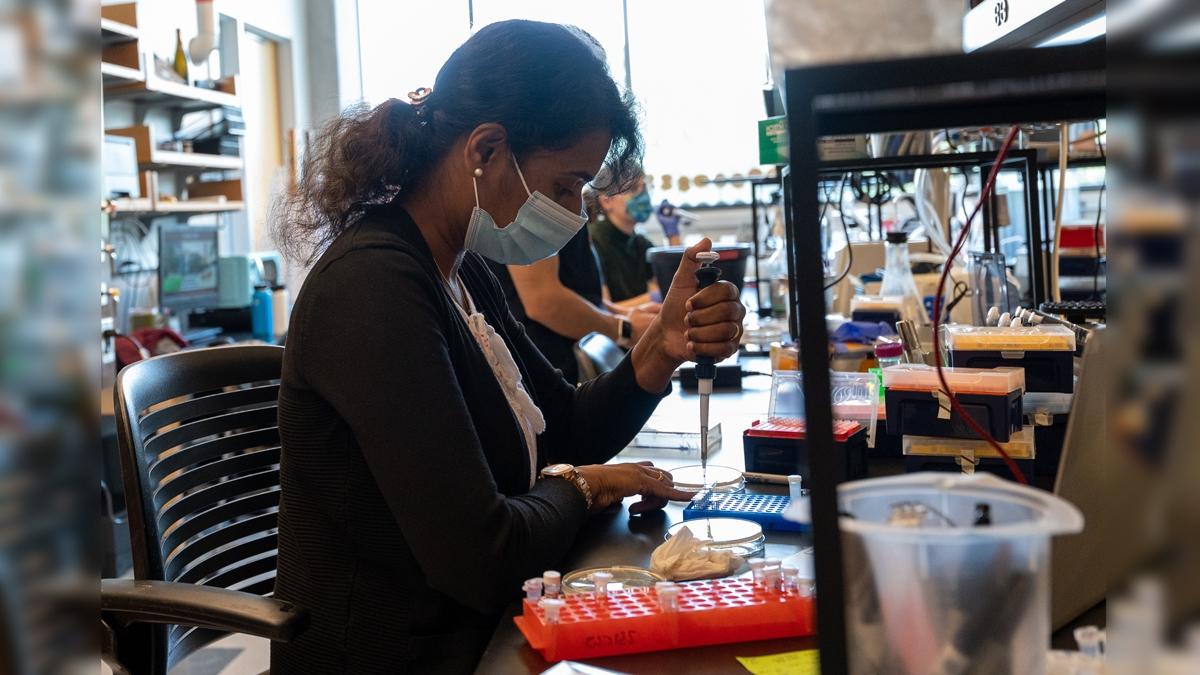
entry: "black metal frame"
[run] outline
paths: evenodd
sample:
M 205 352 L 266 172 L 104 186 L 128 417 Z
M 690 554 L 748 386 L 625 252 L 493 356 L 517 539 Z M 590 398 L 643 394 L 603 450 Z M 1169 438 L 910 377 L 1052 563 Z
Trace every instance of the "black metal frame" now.
M 847 653 L 842 556 L 838 514 L 824 294 L 823 256 L 816 185 L 822 169 L 818 160 L 818 140 L 821 136 L 1099 118 L 1106 116 L 1104 42 L 1068 47 L 915 58 L 790 70 L 785 75 L 791 160 L 786 183 L 790 295 L 804 373 L 808 449 L 811 459 L 811 491 L 821 670 L 828 675 L 847 672 Z
M 771 316 L 774 308 L 769 302 L 764 304 L 761 271 L 759 245 L 760 239 L 759 226 L 758 188 L 762 186 L 781 186 L 781 179 L 777 176 L 751 180 L 751 233 L 753 241 L 753 248 L 755 279 L 756 297 L 758 308 L 758 316 L 763 317 Z M 770 295 L 769 290 L 766 297 L 770 302 Z

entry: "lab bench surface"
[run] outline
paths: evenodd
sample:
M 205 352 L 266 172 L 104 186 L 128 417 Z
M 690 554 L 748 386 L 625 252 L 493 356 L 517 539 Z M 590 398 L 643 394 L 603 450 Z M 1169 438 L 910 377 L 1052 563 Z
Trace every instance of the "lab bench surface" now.
M 671 503 L 662 511 L 631 517 L 627 507 L 637 500 L 631 497 L 618 508 L 593 516 L 579 533 L 574 546 L 560 567 L 562 572 L 591 567 L 623 564 L 648 568 L 651 554 L 663 541 L 669 527 L 683 519 L 683 503 Z M 586 661 L 591 665 L 625 673 L 685 674 L 730 673 L 745 672 L 735 657 L 757 656 L 816 647 L 814 636 L 723 645 L 608 657 Z M 747 378 L 742 392 L 713 392 L 711 403 L 711 422 L 723 424 L 723 448 L 710 456 L 710 463 L 744 469 L 741 431 L 753 421 L 766 416 L 770 386 L 770 378 Z M 528 645 L 511 618 L 520 612 L 520 603 L 514 603 L 502 619 L 476 671 L 481 674 L 540 673 L 553 666 Z M 677 424 L 694 420 L 698 426 L 698 397 L 695 393 L 681 392 L 677 383 L 673 393 L 662 402 L 652 419 L 670 420 Z M 810 545 L 809 536 L 797 533 L 767 531 L 765 557 L 785 558 L 798 553 Z M 694 459 L 649 457 L 622 454 L 612 461 L 620 462 L 649 459 L 667 470 L 698 462 Z M 770 494 L 787 494 L 786 486 L 747 485 L 747 491 Z

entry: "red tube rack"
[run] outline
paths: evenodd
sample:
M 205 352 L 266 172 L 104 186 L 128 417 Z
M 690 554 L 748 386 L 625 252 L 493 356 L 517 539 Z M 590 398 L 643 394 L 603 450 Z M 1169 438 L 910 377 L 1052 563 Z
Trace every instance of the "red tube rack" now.
M 566 604 L 560 610 L 558 623 L 546 623 L 544 610 L 535 602 L 523 601 L 523 614 L 513 619 L 531 646 L 550 662 L 719 644 L 812 635 L 815 631 L 814 602 L 812 596 L 757 587 L 751 579 L 735 578 L 679 583 L 678 610 L 661 610 L 656 589 L 638 588 L 609 591 L 606 599 L 587 594 L 565 596 Z

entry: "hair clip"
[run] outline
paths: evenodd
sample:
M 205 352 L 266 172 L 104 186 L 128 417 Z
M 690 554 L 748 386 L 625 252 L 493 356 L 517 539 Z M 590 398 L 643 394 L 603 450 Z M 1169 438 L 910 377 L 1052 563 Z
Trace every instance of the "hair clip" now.
M 415 90 L 408 93 L 407 95 L 410 101 L 410 104 L 416 107 L 421 107 L 432 93 L 433 89 L 426 87 L 420 87 Z
M 428 125 L 428 121 L 425 117 L 424 112 L 425 112 L 424 105 L 429 97 L 432 93 L 432 88 L 426 87 L 420 87 L 415 90 L 408 93 L 407 95 L 410 101 L 410 105 L 416 109 L 415 113 L 418 118 L 422 118 L 420 121 L 420 126 L 424 127 Z

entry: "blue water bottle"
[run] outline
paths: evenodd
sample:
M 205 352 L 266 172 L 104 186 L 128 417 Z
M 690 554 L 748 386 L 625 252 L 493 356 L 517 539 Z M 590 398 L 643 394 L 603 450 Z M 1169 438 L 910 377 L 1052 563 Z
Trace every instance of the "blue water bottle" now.
M 268 286 L 264 284 L 256 284 L 252 299 L 251 311 L 252 325 L 252 334 L 254 338 L 270 343 L 274 343 L 273 310 L 272 294 Z

